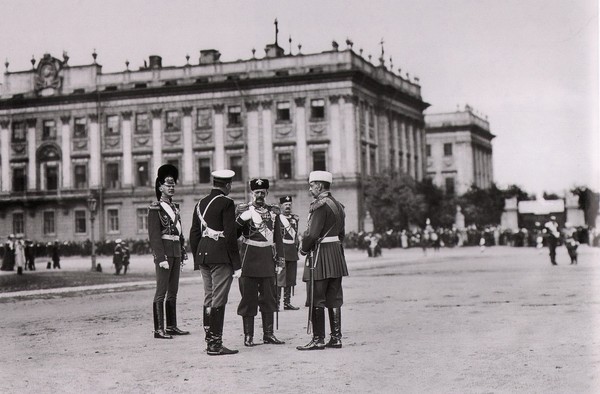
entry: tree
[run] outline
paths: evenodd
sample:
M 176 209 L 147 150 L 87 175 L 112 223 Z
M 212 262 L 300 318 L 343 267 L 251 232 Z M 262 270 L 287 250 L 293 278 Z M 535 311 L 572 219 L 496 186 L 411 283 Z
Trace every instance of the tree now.
M 504 198 L 507 199 L 515 197 L 517 197 L 517 201 L 525 201 L 534 200 L 536 196 L 531 196 L 526 192 L 520 187 L 520 186 L 512 184 L 514 185 L 509 185 L 504 191 Z
M 466 193 L 459 197 L 459 202 L 467 224 L 474 224 L 480 227 L 488 225 L 499 225 L 501 217 L 504 208 L 506 192 L 497 188 L 496 184 L 492 184 L 490 188 L 486 189 L 481 189 L 473 185 Z
M 443 190 L 434 184 L 431 178 L 426 178 L 421 182 L 417 184 L 417 191 L 423 198 L 426 206 L 425 217 L 430 218 L 432 226 L 437 227 L 450 227 L 454 224 L 455 218 L 457 202 L 455 196 L 446 195 Z
M 571 192 L 579 197 L 578 204 L 580 209 L 584 211 L 585 224 L 590 227 L 594 227 L 598 211 L 599 206 L 600 194 L 593 191 L 585 186 L 580 186 L 571 190 Z
M 558 200 L 562 198 L 555 193 L 545 192 L 543 192 L 543 198 L 546 200 Z

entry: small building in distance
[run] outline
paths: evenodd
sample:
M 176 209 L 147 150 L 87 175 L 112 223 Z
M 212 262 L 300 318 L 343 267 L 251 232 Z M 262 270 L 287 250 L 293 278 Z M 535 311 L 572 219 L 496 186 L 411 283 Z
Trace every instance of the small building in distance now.
M 426 147 L 427 169 L 426 176 L 432 179 L 434 184 L 446 191 L 446 193 L 460 195 L 466 192 L 473 185 L 483 189 L 490 187 L 493 182 L 492 140 L 496 136 L 490 132 L 490 126 L 488 120 L 475 112 L 471 106 L 465 105 L 464 110 L 448 113 L 433 113 L 425 115 L 426 131 Z

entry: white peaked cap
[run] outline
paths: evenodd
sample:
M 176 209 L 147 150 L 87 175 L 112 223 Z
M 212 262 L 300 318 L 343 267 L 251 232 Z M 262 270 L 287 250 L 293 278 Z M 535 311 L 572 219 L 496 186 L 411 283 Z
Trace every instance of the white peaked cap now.
M 235 176 L 235 172 L 231 170 L 223 169 L 225 170 L 217 170 L 212 172 L 211 174 L 213 178 L 226 180 L 230 180 Z
M 325 171 L 311 171 L 309 177 L 309 182 L 310 182 L 318 181 L 327 182 L 331 184 L 333 179 L 332 173 Z

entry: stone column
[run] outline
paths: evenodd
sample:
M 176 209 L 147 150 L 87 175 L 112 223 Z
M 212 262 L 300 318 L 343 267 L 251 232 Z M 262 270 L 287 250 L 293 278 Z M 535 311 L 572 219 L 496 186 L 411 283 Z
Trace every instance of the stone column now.
M 123 142 L 122 146 L 123 162 L 123 187 L 129 187 L 133 185 L 134 170 L 133 167 L 132 142 L 132 111 L 124 111 L 122 114 L 122 136 Z
M 247 146 L 248 174 L 250 179 L 260 177 L 260 168 L 259 164 L 260 160 L 259 155 L 260 150 L 259 133 L 258 102 L 254 101 L 245 103 L 247 114 L 247 128 L 248 132 L 247 137 Z
M 161 119 L 162 109 L 159 108 L 151 110 L 152 120 L 152 143 L 153 165 L 153 175 L 156 176 L 159 168 L 162 164 L 162 132 L 161 128 L 162 124 Z M 149 177 L 152 179 L 152 175 Z
M 10 150 L 9 146 L 10 142 L 10 131 L 9 133 L 10 120 L 6 119 L 2 119 L 0 122 L 0 170 L 0 191 L 5 192 L 10 192 L 12 188 L 11 186 L 10 169 L 9 160 Z
M 400 131 L 401 148 L 403 152 L 402 159 L 402 168 L 404 173 L 408 174 L 408 164 L 407 159 L 409 151 L 408 139 L 407 134 L 407 125 L 405 120 L 403 119 L 400 124 Z
M 27 119 L 26 123 L 27 125 L 27 141 L 28 163 L 28 181 L 27 190 L 35 190 L 37 183 L 36 153 L 36 131 L 37 119 Z
M 273 139 L 272 123 L 271 102 L 265 102 L 265 100 L 262 104 L 262 121 L 263 139 L 262 144 L 263 148 L 264 172 L 264 177 L 270 179 L 274 176 L 273 154 L 273 146 L 272 137 Z
M 400 162 L 399 151 L 400 153 L 400 148 L 398 125 L 398 120 L 394 115 L 392 122 L 392 128 L 391 132 L 393 133 L 393 140 L 394 162 L 394 169 L 395 171 L 399 172 Z
M 307 143 L 306 116 L 305 105 L 306 99 L 302 97 L 295 99 L 295 113 L 296 135 L 296 154 L 295 161 L 296 165 L 295 178 L 300 179 L 305 179 L 308 173 L 307 156 Z
M 90 121 L 89 136 L 90 141 L 89 145 L 90 161 L 89 170 L 90 178 L 89 182 L 90 188 L 96 188 L 101 187 L 101 175 L 102 171 L 101 166 L 101 145 L 100 130 L 98 120 L 98 115 L 93 114 L 88 116 Z
M 378 144 L 378 149 L 380 154 L 379 163 L 379 170 L 384 171 L 389 168 L 390 163 L 389 158 L 389 126 L 388 111 L 384 109 L 379 109 L 378 124 L 380 129 L 378 135 L 379 139 Z
M 415 127 L 416 143 L 416 147 L 415 151 L 417 155 L 415 158 L 416 174 L 416 179 L 420 181 L 423 177 L 423 155 L 422 132 L 422 128 L 418 127 Z
M 71 137 L 70 116 L 61 116 L 61 139 L 62 161 L 62 187 L 66 189 L 71 189 L 72 187 L 71 144 Z
M 407 150 L 410 156 L 410 164 L 409 162 L 410 171 L 408 172 L 411 177 L 416 178 L 415 167 L 414 163 L 415 151 L 415 145 L 413 127 L 412 123 L 408 123 L 407 126 L 407 137 L 408 146 Z
M 182 122 L 183 144 L 183 177 L 182 181 L 184 185 L 189 185 L 194 183 L 194 175 L 193 136 L 192 138 L 193 119 L 192 115 L 193 107 L 182 107 L 183 117 Z
M 330 104 L 329 108 L 330 120 L 330 138 L 329 150 L 331 157 L 329 161 L 331 164 L 331 172 L 335 175 L 340 173 L 342 169 L 342 148 L 340 120 L 340 108 L 339 103 L 340 95 L 333 95 L 329 97 Z
M 355 108 L 359 99 L 355 96 L 347 95 L 343 97 L 344 101 L 343 108 L 343 128 L 342 141 L 344 142 L 343 149 L 343 173 L 348 175 L 355 176 L 356 173 L 360 172 L 359 162 L 358 158 L 360 154 L 359 150 L 360 132 L 356 125 L 356 113 Z
M 224 104 L 213 104 L 214 114 L 214 128 L 215 158 L 215 169 L 218 170 L 228 168 L 228 166 L 225 162 L 224 133 L 225 133 L 224 122 L 224 113 L 223 115 L 224 108 Z

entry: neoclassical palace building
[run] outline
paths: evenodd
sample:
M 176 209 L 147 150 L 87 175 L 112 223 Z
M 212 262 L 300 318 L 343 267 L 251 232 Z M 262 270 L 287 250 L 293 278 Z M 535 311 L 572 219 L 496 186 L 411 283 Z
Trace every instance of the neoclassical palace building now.
M 163 65 L 160 56 L 150 56 L 148 63 L 138 70 L 126 70 L 104 74 L 94 52 L 92 65 L 70 65 L 66 53 L 61 60 L 47 54 L 32 63 L 32 69 L 10 72 L 8 60 L 0 93 L 0 237 L 14 232 L 43 242 L 56 239 L 81 241 L 90 238 L 90 222 L 95 224 L 96 239 L 107 240 L 118 238 L 139 239 L 147 237 L 147 207 L 155 198 L 154 185 L 157 169 L 162 163 L 172 163 L 180 169 L 176 200 L 181 205 L 184 228 L 189 228 L 194 205 L 210 188 L 210 172 L 215 169 L 230 168 L 238 174 L 231 196 L 238 202 L 248 201 L 247 181 L 254 177 L 270 178 L 272 186 L 267 200 L 273 203 L 286 194 L 294 195 L 294 209 L 305 222 L 310 200 L 307 183 L 308 173 L 313 170 L 327 170 L 334 174 L 333 194 L 347 207 L 347 231 L 362 229 L 365 215 L 362 196 L 363 180 L 371 174 L 393 170 L 407 173 L 420 181 L 426 172 L 424 110 L 430 105 L 423 101 L 418 79 L 401 76 L 387 68 L 382 58 L 376 66 L 348 47 L 311 54 L 287 54 L 276 44 L 266 45 L 264 57 L 223 63 L 217 50 L 202 50 L 197 63 L 174 67 Z M 96 220 L 91 222 L 87 200 L 91 194 L 98 200 Z

